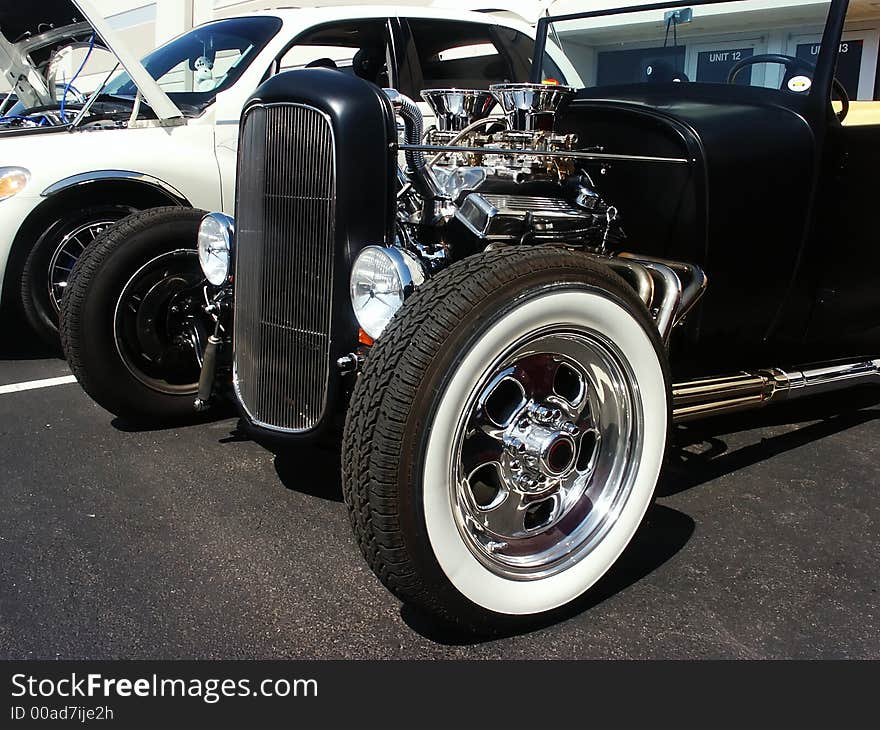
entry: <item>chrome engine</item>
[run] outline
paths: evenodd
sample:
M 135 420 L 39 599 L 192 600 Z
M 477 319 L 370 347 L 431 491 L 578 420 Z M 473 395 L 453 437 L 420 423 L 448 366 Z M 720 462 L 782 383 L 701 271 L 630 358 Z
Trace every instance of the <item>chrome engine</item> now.
M 421 93 L 435 114 L 438 125 L 422 133 L 416 105 L 393 91 L 387 91 L 396 110 L 406 124 L 406 169 L 401 171 L 398 222 L 404 243 L 422 252 L 438 248 L 457 258 L 459 249 L 466 253 L 492 246 L 550 241 L 595 251 L 604 251 L 610 243 L 622 237 L 617 210 L 601 198 L 590 175 L 578 165 L 578 138 L 555 131 L 557 114 L 571 99 L 575 91 L 570 87 L 530 84 L 500 84 L 486 90 L 430 89 Z M 503 115 L 489 116 L 496 103 Z
M 707 280 L 701 268 L 690 264 L 625 253 L 621 245 L 625 238 L 618 209 L 603 198 L 583 164 L 587 161 L 630 160 L 653 161 L 649 158 L 605 154 L 601 149 L 584 149 L 576 135 L 559 132 L 556 119 L 575 94 L 571 87 L 537 84 L 503 84 L 490 87 L 489 91 L 437 89 L 423 91 L 423 97 L 436 114 L 437 126 L 422 132 L 422 115 L 416 103 L 393 90 L 385 90 L 396 113 L 405 123 L 404 142 L 399 145 L 407 164 L 398 173 L 397 248 L 407 250 L 422 266 L 426 277 L 452 261 L 499 246 L 550 243 L 582 250 L 601 259 L 603 263 L 625 279 L 641 298 L 667 344 L 675 327 L 683 322 L 707 289 Z M 496 103 L 502 114 L 489 115 Z

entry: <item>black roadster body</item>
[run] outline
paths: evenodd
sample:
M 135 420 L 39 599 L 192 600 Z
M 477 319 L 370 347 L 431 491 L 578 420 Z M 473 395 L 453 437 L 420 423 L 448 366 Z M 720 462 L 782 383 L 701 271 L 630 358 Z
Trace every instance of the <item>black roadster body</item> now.
M 673 358 L 673 368 L 701 372 L 715 368 L 748 368 L 756 362 L 791 362 L 880 352 L 880 292 L 867 273 L 875 261 L 876 223 L 869 211 L 875 164 L 880 156 L 880 124 L 846 125 L 846 116 L 832 108 L 833 79 L 848 3 L 835 2 L 830 7 L 809 93 L 793 93 L 760 86 L 665 82 L 581 89 L 560 120 L 560 127 L 609 151 L 689 160 L 689 165 L 611 166 L 602 178 L 602 192 L 623 211 L 638 210 L 640 215 L 626 220 L 627 235 L 640 251 L 665 258 L 692 261 L 705 269 L 712 283 L 696 315 L 681 332 L 690 343 L 684 363 Z M 542 19 L 539 40 L 560 19 Z M 689 3 L 696 10 L 708 3 Z
M 421 90 L 437 126 L 423 129 L 423 108 L 396 89 L 384 89 L 333 69 L 310 69 L 273 76 L 254 94 L 242 115 L 235 218 L 160 213 L 131 219 L 81 260 L 64 304 L 62 336 L 75 373 L 100 404 L 129 419 L 168 420 L 231 396 L 253 431 L 284 440 L 339 439 L 338 416 L 346 416 L 341 442 L 343 488 L 359 547 L 377 576 L 396 594 L 452 622 L 479 630 L 558 608 L 590 588 L 626 549 L 651 503 L 674 424 L 880 380 L 880 293 L 874 280 L 878 257 L 871 182 L 880 152 L 880 114 L 874 101 L 880 36 L 865 41 L 871 9 L 863 2 L 694 0 L 543 18 L 539 23 L 530 83 Z M 157 339 L 182 320 L 197 330 L 199 382 L 181 376 L 176 364 L 135 357 L 141 338 Z M 577 89 L 544 54 L 550 43 L 564 50 L 582 77 Z M 160 230 L 165 238 L 136 261 L 119 259 L 120 239 L 155 240 Z M 160 321 L 142 315 L 145 298 L 164 307 Z M 192 266 L 195 235 L 202 272 Z

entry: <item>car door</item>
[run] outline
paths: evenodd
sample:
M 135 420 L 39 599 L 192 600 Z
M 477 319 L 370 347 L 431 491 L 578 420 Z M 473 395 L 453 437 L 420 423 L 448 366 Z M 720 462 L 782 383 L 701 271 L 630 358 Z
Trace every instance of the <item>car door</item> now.
M 820 225 L 809 271 L 816 284 L 815 305 L 807 340 L 827 351 L 843 354 L 858 350 L 872 356 L 880 351 L 880 283 L 877 272 L 880 267 L 880 227 L 876 224 L 877 182 L 880 165 L 880 76 L 877 72 L 880 41 L 880 11 L 873 10 L 873 23 L 861 13 L 855 28 L 848 27 L 838 48 L 837 75 L 850 97 L 849 113 L 831 123 L 827 140 L 825 167 L 819 195 Z M 835 113 L 842 115 L 842 103 L 834 102 Z
M 827 207 L 823 220 L 823 249 L 817 275 L 818 284 L 815 313 L 810 331 L 810 339 L 837 341 L 844 349 L 850 346 L 880 349 L 880 229 L 877 224 L 877 181 L 880 170 L 880 108 L 866 113 L 859 111 L 860 122 L 838 125 L 830 135 L 830 157 L 820 204 Z

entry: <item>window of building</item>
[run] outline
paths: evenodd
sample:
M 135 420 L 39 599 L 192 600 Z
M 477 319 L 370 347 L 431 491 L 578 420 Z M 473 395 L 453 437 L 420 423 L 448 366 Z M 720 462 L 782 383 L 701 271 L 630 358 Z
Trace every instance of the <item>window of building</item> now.
M 818 43 L 826 23 L 830 2 L 819 0 L 768 0 L 762 3 L 730 2 L 678 8 L 665 8 L 557 21 L 552 24 L 550 38 L 560 44 L 588 87 L 675 82 L 688 83 L 745 85 L 785 91 L 789 81 L 796 77 L 809 76 L 809 63 L 815 63 Z M 750 63 L 750 59 L 766 54 L 792 56 L 807 62 L 800 70 L 767 61 Z M 850 46 L 850 66 L 859 66 L 857 46 Z M 858 87 L 858 80 L 854 78 L 849 82 Z

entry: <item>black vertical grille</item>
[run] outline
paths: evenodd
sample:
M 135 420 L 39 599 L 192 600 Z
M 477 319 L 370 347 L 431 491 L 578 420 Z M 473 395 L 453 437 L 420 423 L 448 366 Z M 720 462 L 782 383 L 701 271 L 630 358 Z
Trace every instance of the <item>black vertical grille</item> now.
M 237 182 L 234 346 L 235 352 L 235 386 L 239 398 L 251 418 L 259 425 L 282 431 L 307 431 L 321 420 L 326 406 L 330 361 L 331 296 L 334 259 L 336 178 L 333 132 L 328 118 L 320 111 L 306 105 L 280 104 L 251 108 L 243 121 Z

